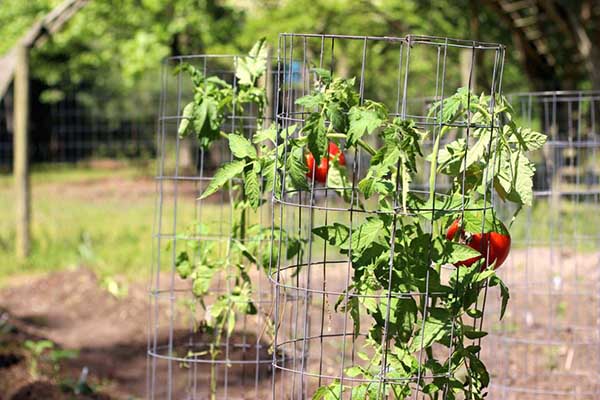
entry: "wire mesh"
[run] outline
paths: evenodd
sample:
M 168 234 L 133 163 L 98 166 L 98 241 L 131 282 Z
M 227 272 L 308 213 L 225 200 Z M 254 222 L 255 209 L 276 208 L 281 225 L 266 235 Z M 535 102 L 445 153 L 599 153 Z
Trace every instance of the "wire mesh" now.
M 543 148 L 536 153 L 535 206 L 526 210 L 521 222 L 515 224 L 513 231 L 515 247 L 506 265 L 499 272 L 511 290 L 511 306 L 503 322 L 491 324 L 490 351 L 485 358 L 490 360 L 492 379 L 492 399 L 522 400 L 531 399 L 597 399 L 600 395 L 600 316 L 599 257 L 600 231 L 598 217 L 598 208 L 600 181 L 597 157 L 600 145 L 597 129 L 597 119 L 599 115 L 600 92 L 569 91 L 565 92 L 540 92 L 516 94 L 508 96 L 519 118 L 525 126 L 548 134 L 549 140 Z M 492 301 L 490 308 L 499 306 Z
M 265 390 L 270 391 L 270 376 L 272 357 L 268 350 L 271 343 L 271 302 L 270 287 L 260 259 L 265 259 L 270 241 L 265 239 L 261 226 L 268 226 L 268 203 L 255 212 L 240 206 L 239 183 L 237 178 L 205 199 L 200 197 L 214 179 L 219 168 L 234 159 L 225 138 L 216 139 L 208 146 L 200 145 L 195 137 L 183 138 L 177 133 L 185 119 L 184 108 L 198 93 L 186 71 L 178 68 L 190 64 L 205 77 L 232 87 L 234 98 L 238 92 L 238 80 L 235 72 L 240 56 L 202 56 L 171 57 L 163 65 L 158 139 L 157 198 L 153 238 L 154 253 L 150 295 L 150 315 L 148 351 L 148 399 L 251 399 L 263 397 Z M 261 123 L 256 106 L 246 105 L 243 110 L 235 109 L 225 115 L 219 130 L 224 136 L 235 133 L 247 137 L 253 136 Z M 257 261 L 251 262 L 241 254 L 242 247 L 257 255 Z M 273 77 L 268 72 L 261 85 L 269 87 Z
M 30 160 L 31 164 L 50 163 L 72 163 L 97 159 L 147 159 L 155 157 L 155 120 L 150 113 L 138 110 L 135 112 L 122 110 L 115 102 L 111 103 L 115 96 L 98 93 L 79 91 L 68 91 L 63 93 L 61 99 L 51 102 L 42 102 L 38 97 L 31 104 L 31 113 L 34 117 L 30 122 Z M 13 137 L 12 94 L 10 89 L 0 102 L 0 169 L 11 170 L 13 154 Z
M 476 54 L 487 60 L 487 68 L 482 72 L 492 97 L 500 93 L 504 51 L 501 45 L 411 35 L 403 38 L 297 34 L 279 34 L 279 103 L 277 119 L 281 133 L 279 157 L 294 157 L 293 148 L 311 122 L 313 107 L 297 100 L 323 87 L 322 77 L 327 71 L 334 77 L 353 78 L 360 105 L 372 100 L 384 103 L 392 117 L 414 121 L 417 127 L 430 132 L 430 140 L 423 145 L 424 157 L 418 157 L 419 170 L 427 173 L 415 176 L 410 188 L 406 182 L 391 182 L 390 208 L 382 208 L 381 203 L 367 198 L 357 184 L 367 175 L 372 156 L 365 148 L 382 144 L 374 137 L 364 137 L 368 144 L 346 150 L 344 163 L 337 159 L 349 176 L 341 182 L 328 179 L 320 183 L 315 171 L 308 175 L 309 186 L 303 190 L 289 181 L 297 180 L 289 162 L 283 163 L 280 173 L 282 185 L 274 190 L 273 217 L 281 223 L 274 227 L 274 238 L 295 237 L 306 246 L 294 260 L 274 259 L 270 274 L 275 290 L 275 337 L 272 399 L 341 398 L 386 398 L 439 399 L 454 398 L 449 383 L 454 374 L 446 364 L 446 369 L 432 367 L 432 353 L 446 362 L 457 355 L 455 325 L 440 313 L 440 304 L 448 304 L 452 294 L 439 290 L 440 285 L 458 278 L 460 268 L 447 267 L 436 271 L 432 252 L 434 237 L 441 234 L 442 224 L 419 220 L 419 211 L 457 217 L 467 212 L 491 213 L 488 203 L 480 207 L 468 205 L 464 192 L 455 208 L 449 207 L 446 177 L 434 172 L 434 181 L 428 181 L 425 174 L 430 174 L 428 157 L 441 131 L 451 131 L 454 139 L 465 138 L 465 151 L 471 151 L 473 130 L 478 129 L 491 131 L 490 144 L 500 123 L 493 116 L 490 123 L 472 120 L 470 112 L 452 121 L 445 120 L 440 112 L 426 112 L 411 98 L 429 96 L 442 103 L 461 86 L 459 77 L 451 74 L 463 50 L 471 54 L 470 76 Z M 364 254 L 365 248 L 374 249 L 373 243 L 384 241 L 390 250 L 378 252 L 381 267 L 375 288 L 369 294 L 357 287 L 362 283 L 353 252 Z M 393 332 L 396 320 L 407 317 L 412 332 L 422 332 L 421 341 L 414 339 L 408 347 L 400 334 Z M 403 226 L 414 223 L 422 228 L 425 241 L 422 248 L 414 242 L 402 244 Z M 333 236 L 323 241 L 322 227 L 346 225 L 347 241 L 343 252 Z M 433 344 L 424 344 L 423 335 L 441 317 L 445 339 Z M 394 275 L 410 274 L 412 269 L 423 271 L 414 285 L 402 285 L 402 278 L 394 279 Z M 382 221 L 364 244 L 360 244 L 361 230 L 373 221 Z M 403 204 L 403 192 L 417 202 L 431 200 L 419 210 Z M 346 51 L 349 47 L 362 49 L 360 60 L 348 59 Z M 468 324 L 481 328 L 482 319 L 476 315 Z M 479 310 L 484 310 L 485 299 L 484 295 L 477 301 Z M 280 254 L 286 253 L 285 241 L 280 240 Z M 379 335 L 373 334 L 373 325 L 383 327 Z M 490 112 L 494 116 L 494 103 L 491 99 Z M 411 373 L 399 373 L 402 366 Z M 434 68 L 422 68 L 427 62 Z

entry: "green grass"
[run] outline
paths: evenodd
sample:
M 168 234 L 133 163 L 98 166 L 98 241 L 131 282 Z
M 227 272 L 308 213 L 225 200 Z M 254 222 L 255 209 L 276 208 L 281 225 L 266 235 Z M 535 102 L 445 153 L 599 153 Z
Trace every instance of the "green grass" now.
M 32 245 L 30 258 L 24 264 L 16 260 L 14 252 L 14 202 L 10 176 L 1 176 L 0 181 L 0 207 L 3 217 L 0 221 L 0 284 L 8 277 L 18 274 L 42 273 L 81 265 L 91 268 L 100 275 L 122 274 L 132 279 L 147 277 L 152 254 L 152 229 L 155 199 L 154 193 L 131 197 L 123 196 L 123 191 L 127 191 L 128 182 L 134 182 L 142 175 L 137 168 L 125 167 L 117 171 L 86 168 L 57 167 L 46 171 L 33 171 L 32 178 Z M 86 190 L 88 184 L 111 176 L 123 179 L 121 190 L 101 194 L 100 198 L 96 198 Z
M 42 273 L 80 266 L 89 267 L 101 276 L 121 275 L 130 280 L 146 280 L 149 274 L 154 250 L 152 237 L 155 203 L 154 184 L 150 177 L 152 167 L 127 165 L 110 170 L 87 167 L 57 166 L 44 170 L 37 168 L 32 172 L 32 252 L 28 261 L 21 263 L 16 260 L 14 252 L 14 207 L 11 176 L 0 176 L 0 208 L 2 215 L 0 222 L 0 285 L 14 275 Z M 524 210 L 511 230 L 515 248 L 524 247 L 527 236 L 541 242 L 540 246 L 548 246 L 551 239 L 563 241 L 567 246 L 574 243 L 569 238 L 575 233 L 590 237 L 574 244 L 579 250 L 596 251 L 597 245 L 595 238 L 600 222 L 600 214 L 593 204 L 563 201 L 558 206 L 540 200 L 532 210 Z M 178 206 L 178 233 L 182 232 L 194 219 L 194 195 L 180 195 Z M 222 213 L 220 203 L 215 202 L 204 207 L 205 223 L 226 226 L 229 220 L 227 212 Z M 172 197 L 167 195 L 164 202 L 162 233 L 171 233 L 174 210 Z M 136 194 L 134 188 L 141 180 L 145 180 L 145 189 Z M 315 215 L 315 227 L 323 223 L 321 214 Z M 170 266 L 168 253 L 164 252 L 163 266 Z M 330 215 L 329 224 L 341 215 L 337 213 Z M 313 245 L 319 249 L 324 243 L 317 239 Z M 270 223 L 270 215 L 265 215 L 264 223 Z

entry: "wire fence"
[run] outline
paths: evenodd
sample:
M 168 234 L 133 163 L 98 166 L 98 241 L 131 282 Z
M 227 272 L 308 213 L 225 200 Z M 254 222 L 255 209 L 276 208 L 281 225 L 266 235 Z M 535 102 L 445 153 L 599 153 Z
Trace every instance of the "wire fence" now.
M 518 115 L 525 125 L 548 134 L 549 140 L 536 156 L 536 187 L 533 207 L 526 210 L 521 223 L 515 223 L 512 235 L 518 237 L 506 266 L 499 271 L 511 289 L 511 307 L 502 323 L 492 323 L 487 358 L 492 371 L 492 399 L 516 400 L 567 398 L 586 400 L 597 399 L 600 394 L 600 267 L 600 222 L 597 211 L 600 198 L 600 168 L 597 157 L 600 146 L 597 121 L 599 115 L 600 94 L 596 92 L 571 92 L 522 93 L 508 96 Z M 490 306 L 496 309 L 499 305 L 492 301 Z
M 274 193 L 274 218 L 282 222 L 274 228 L 274 238 L 293 231 L 305 245 L 304 251 L 292 260 L 276 259 L 272 265 L 271 277 L 275 290 L 275 327 L 273 399 L 342 398 L 450 398 L 450 383 L 455 377 L 450 360 L 460 356 L 460 343 L 450 316 L 439 307 L 450 302 L 451 295 L 440 289 L 440 274 L 432 267 L 436 261 L 427 249 L 433 247 L 433 236 L 423 233 L 423 254 L 412 240 L 414 232 L 404 226 L 418 225 L 418 210 L 402 205 L 401 192 L 414 199 L 425 199 L 429 194 L 434 200 L 424 207 L 434 214 L 463 216 L 465 212 L 492 213 L 488 205 L 478 208 L 462 203 L 452 210 L 445 201 L 442 174 L 430 187 L 420 175 L 410 188 L 425 188 L 409 192 L 407 182 L 390 182 L 389 209 L 381 196 L 379 202 L 367 199 L 358 183 L 366 176 L 374 153 L 369 154 L 365 143 L 346 153 L 342 168 L 349 173 L 347 179 L 322 180 L 313 172 L 311 185 L 306 190 L 293 183 L 295 173 L 291 164 L 282 166 L 282 188 Z M 344 85 L 339 80 L 329 83 L 343 65 L 343 77 L 354 77 L 359 104 L 369 104 L 367 100 L 382 101 L 393 117 L 414 121 L 417 126 L 430 132 L 432 140 L 450 128 L 455 128 L 454 140 L 465 134 L 467 151 L 471 151 L 469 137 L 472 122 L 470 114 L 449 122 L 436 113 L 428 113 L 410 103 L 409 93 L 428 95 L 442 102 L 458 90 L 461 82 L 445 75 L 446 67 L 459 59 L 459 52 L 466 50 L 473 56 L 487 54 L 492 61 L 487 76 L 492 96 L 500 92 L 504 50 L 500 45 L 427 37 L 386 38 L 330 35 L 281 34 L 279 45 L 280 106 L 277 118 L 283 138 L 279 143 L 279 157 L 294 157 L 294 145 L 318 118 L 309 100 L 297 101 L 321 88 L 324 93 Z M 380 75 L 377 68 L 381 47 L 394 56 L 390 67 L 395 74 Z M 437 66 L 435 76 L 422 76 L 415 60 L 429 60 Z M 362 59 L 346 60 L 345 48 L 362 47 Z M 459 267 L 442 272 L 450 285 L 458 279 Z M 435 339 L 427 333 L 439 322 L 446 334 Z M 431 233 L 440 228 L 431 216 L 425 230 Z M 479 120 L 478 128 L 495 132 L 493 117 L 490 125 Z M 475 316 L 467 324 L 481 328 L 481 316 Z M 428 171 L 428 161 L 423 157 L 418 169 Z M 330 147 L 327 154 L 336 156 L 337 149 Z M 422 333 L 411 340 L 413 328 Z M 476 309 L 484 310 L 484 297 Z M 431 93 L 424 93 L 427 87 L 433 88 Z
M 238 79 L 235 73 L 240 56 L 202 56 L 170 57 L 163 66 L 158 142 L 157 197 L 153 239 L 154 255 L 150 292 L 150 316 L 148 351 L 148 399 L 259 399 L 269 392 L 272 356 L 269 352 L 271 341 L 272 300 L 263 260 L 269 260 L 270 230 L 262 228 L 270 225 L 269 202 L 255 210 L 246 208 L 241 197 L 240 179 L 228 179 L 229 184 L 205 198 L 200 197 L 216 178 L 217 170 L 234 159 L 227 141 L 223 136 L 203 146 L 194 135 L 181 138 L 181 125 L 190 118 L 183 116 L 185 106 L 198 96 L 199 89 L 216 81 L 220 88 L 230 85 L 234 97 L 239 95 Z M 262 127 L 257 107 L 250 106 L 243 110 L 236 109 L 225 115 L 222 125 L 216 128 L 225 136 L 235 134 L 250 138 Z M 205 78 L 202 83 L 194 83 L 185 69 L 178 69 L 185 65 L 191 66 Z M 272 72 L 267 71 L 262 87 L 271 87 Z
M 129 112 L 119 111 L 107 112 L 103 106 L 114 100 L 114 96 L 104 94 L 77 92 L 67 92 L 59 101 L 48 103 L 37 101 L 32 103 L 30 134 L 30 164 L 43 164 L 74 163 L 95 159 L 152 159 L 156 156 L 155 137 L 155 118 L 151 113 L 141 112 L 134 114 Z M 12 169 L 13 146 L 12 97 L 10 89 L 0 103 L 0 169 L 8 172 Z M 153 104 L 159 103 L 157 99 Z

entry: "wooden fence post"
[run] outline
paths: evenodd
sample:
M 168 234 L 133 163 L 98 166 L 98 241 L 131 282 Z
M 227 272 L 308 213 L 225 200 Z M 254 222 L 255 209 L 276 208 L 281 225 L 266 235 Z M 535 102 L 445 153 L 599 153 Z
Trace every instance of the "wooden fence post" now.
M 30 249 L 30 216 L 31 200 L 29 174 L 29 134 L 28 130 L 29 114 L 29 48 L 21 43 L 16 50 L 16 59 L 14 79 L 14 105 L 13 166 L 15 194 L 16 229 L 15 250 L 18 260 L 24 260 L 28 257 Z

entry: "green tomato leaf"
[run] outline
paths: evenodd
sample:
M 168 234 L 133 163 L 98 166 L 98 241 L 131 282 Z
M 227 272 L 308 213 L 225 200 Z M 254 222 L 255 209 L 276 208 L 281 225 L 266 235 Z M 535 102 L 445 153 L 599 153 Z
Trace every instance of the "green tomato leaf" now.
M 354 146 L 360 138 L 366 134 L 371 134 L 382 125 L 383 121 L 380 117 L 379 113 L 376 110 L 368 109 L 363 106 L 353 106 L 349 112 L 349 128 L 347 134 L 346 147 Z
M 314 94 L 310 94 L 299 98 L 295 101 L 295 104 L 304 107 L 308 109 L 312 109 L 319 108 L 322 104 L 325 99 L 323 93 L 318 93 Z
M 482 257 L 480 252 L 466 245 L 451 241 L 447 241 L 444 237 L 439 239 L 442 241 L 441 248 L 442 258 L 445 263 L 455 264 L 455 263 L 473 258 Z M 439 245 L 441 241 L 436 241 L 434 244 Z
M 346 132 L 348 123 L 347 120 L 348 119 L 346 114 L 338 103 L 328 103 L 325 109 L 326 115 L 333 127 L 336 132 Z
M 445 334 L 446 324 L 430 315 L 425 321 L 425 323 L 419 322 L 420 329 L 418 334 L 413 339 L 409 347 L 409 351 L 412 353 L 421 349 L 425 349 L 443 338 Z
M 197 266 L 194 276 L 195 275 L 193 282 L 192 289 L 193 294 L 197 297 L 201 297 L 207 294 L 211 286 L 211 282 L 215 271 L 207 265 L 201 264 Z
M 469 339 L 473 340 L 485 337 L 488 333 L 487 332 L 478 330 L 469 325 L 464 324 L 462 328 L 463 332 L 464 335 Z
M 332 82 L 332 76 L 330 71 L 322 68 L 313 68 L 312 70 L 317 76 L 320 81 L 325 84 L 328 84 Z
M 189 134 L 188 129 L 190 125 L 190 119 L 192 118 L 195 106 L 195 102 L 189 102 L 183 109 L 181 118 L 182 117 L 178 130 L 178 134 L 181 139 Z
M 313 113 L 308 117 L 303 130 L 307 135 L 308 147 L 310 151 L 315 159 L 316 165 L 319 165 L 321 158 L 326 156 L 328 151 L 328 142 L 324 118 L 318 113 Z
M 293 147 L 288 153 L 286 169 L 287 167 L 287 173 L 294 187 L 299 190 L 309 190 L 307 181 L 307 177 L 308 169 L 305 163 L 305 158 L 303 154 L 303 149 L 300 147 Z
M 261 201 L 261 196 L 259 180 L 258 174 L 256 173 L 254 169 L 246 168 L 244 175 L 244 192 L 246 199 L 249 203 L 251 207 L 255 210 L 260 206 Z M 253 163 L 257 163 L 256 161 Z
M 230 180 L 242 173 L 246 164 L 246 160 L 236 160 L 224 165 L 218 170 L 208 186 L 204 192 L 200 197 L 201 200 L 215 193 L 222 187 Z
M 326 241 L 331 245 L 339 248 L 343 250 L 348 250 L 349 229 L 348 227 L 339 223 L 335 223 L 332 225 L 330 225 L 313 228 L 312 232 L 319 237 Z
M 187 252 L 181 251 L 177 256 L 175 263 L 176 270 L 179 275 L 182 279 L 185 279 L 191 275 L 193 271 L 193 266 L 189 259 Z
M 327 187 L 333 189 L 347 202 L 351 201 L 350 195 L 352 190 L 348 181 L 346 174 L 346 170 L 344 166 L 341 166 L 337 160 L 332 160 L 330 163 L 327 175 Z
M 369 247 L 374 243 L 378 242 L 382 234 L 384 227 L 384 222 L 380 218 L 374 217 L 369 217 L 365 222 L 352 231 L 352 251 L 361 254 L 365 249 Z
M 502 302 L 501 304 L 500 321 L 504 317 L 507 305 L 510 298 L 509 289 L 504 283 L 498 276 L 494 274 L 490 279 L 489 286 L 492 287 L 498 285 L 500 288 Z
M 257 154 L 256 150 L 250 141 L 242 136 L 237 134 L 229 134 L 228 136 L 229 146 L 232 153 L 235 157 L 240 159 L 247 158 L 254 160 L 257 158 Z
M 546 135 L 538 132 L 533 131 L 528 128 L 519 127 L 513 131 L 522 150 L 525 151 L 532 151 L 540 149 L 546 143 L 547 137 Z
M 273 122 L 268 128 L 257 131 L 254 135 L 252 139 L 252 143 L 258 144 L 267 141 L 271 142 L 272 144 L 276 144 L 277 132 L 277 125 Z
M 266 70 L 268 49 L 266 45 L 265 38 L 261 38 L 258 42 L 255 43 L 248 55 L 248 56 L 237 59 L 236 72 L 235 72 L 239 85 L 247 85 L 251 86 L 255 84 L 256 80 L 263 75 Z

